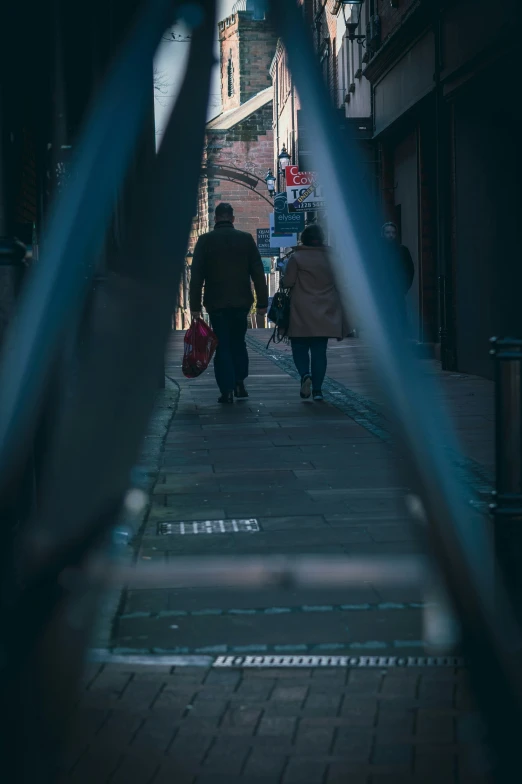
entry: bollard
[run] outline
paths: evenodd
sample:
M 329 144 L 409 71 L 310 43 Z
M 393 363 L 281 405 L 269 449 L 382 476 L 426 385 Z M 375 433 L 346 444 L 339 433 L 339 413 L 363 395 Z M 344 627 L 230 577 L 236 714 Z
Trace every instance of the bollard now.
M 522 615 L 521 601 L 522 597 L 522 340 L 507 338 L 492 338 L 490 353 L 495 362 L 494 378 L 495 382 L 496 457 L 496 488 L 490 508 L 494 521 L 495 553 L 508 591 L 521 619 Z

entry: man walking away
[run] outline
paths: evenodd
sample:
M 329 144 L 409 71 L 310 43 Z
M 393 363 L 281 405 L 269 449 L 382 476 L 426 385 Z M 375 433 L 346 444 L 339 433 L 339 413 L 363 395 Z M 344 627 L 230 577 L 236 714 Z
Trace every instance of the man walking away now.
M 381 234 L 388 249 L 391 249 L 395 261 L 396 273 L 399 277 L 399 292 L 402 298 L 397 304 L 404 327 L 408 331 L 408 321 L 406 301 L 406 297 L 413 283 L 415 272 L 415 267 L 410 252 L 406 246 L 400 244 L 398 236 L 398 230 L 396 224 L 392 222 L 387 222 L 382 227 Z
M 412 285 L 415 271 L 414 264 L 410 253 L 407 247 L 399 243 L 398 236 L 398 230 L 396 224 L 392 222 L 387 222 L 382 227 L 381 233 L 388 246 L 392 248 L 395 256 L 398 262 L 397 266 L 400 279 L 400 290 L 405 297 Z
M 262 315 L 267 313 L 268 291 L 262 261 L 254 239 L 249 233 L 235 229 L 233 208 L 230 204 L 222 203 L 215 208 L 215 230 L 199 237 L 194 252 L 191 270 L 190 295 L 190 307 L 193 319 L 200 316 L 203 287 L 204 291 L 203 303 L 209 315 L 212 327 L 219 341 L 214 360 L 215 378 L 221 393 L 218 402 L 228 404 L 234 403 L 234 395 L 239 400 L 249 397 L 244 382 L 248 375 L 249 360 L 245 341 L 248 315 L 254 301 L 251 280 L 254 285 L 257 301 L 257 314 Z

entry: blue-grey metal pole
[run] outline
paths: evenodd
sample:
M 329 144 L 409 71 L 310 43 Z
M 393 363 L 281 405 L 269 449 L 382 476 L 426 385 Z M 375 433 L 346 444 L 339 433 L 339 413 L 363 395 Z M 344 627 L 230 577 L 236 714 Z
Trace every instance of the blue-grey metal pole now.
M 487 521 L 472 513 L 462 487 L 451 468 L 447 448 L 459 449 L 450 434 L 451 426 L 433 384 L 416 366 L 408 346 L 405 326 L 400 314 L 398 275 L 393 272 L 394 262 L 377 237 L 378 217 L 368 191 L 361 187 L 360 164 L 352 143 L 339 132 L 336 114 L 326 89 L 302 11 L 295 0 L 271 0 L 270 7 L 278 31 L 288 52 L 290 65 L 302 106 L 306 107 L 308 128 L 315 145 L 314 156 L 325 193 L 331 222 L 340 251 L 332 257 L 337 285 L 344 302 L 355 310 L 366 333 L 389 409 L 395 417 L 407 461 L 409 485 L 418 489 L 428 519 L 431 545 L 441 567 L 462 625 L 463 639 L 478 696 L 489 722 L 490 735 L 497 754 L 497 771 L 501 780 L 509 780 L 513 766 L 519 768 L 519 727 L 522 722 L 522 685 L 519 656 L 522 639 L 506 594 L 495 607 L 493 587 L 485 576 L 491 557 L 491 545 Z

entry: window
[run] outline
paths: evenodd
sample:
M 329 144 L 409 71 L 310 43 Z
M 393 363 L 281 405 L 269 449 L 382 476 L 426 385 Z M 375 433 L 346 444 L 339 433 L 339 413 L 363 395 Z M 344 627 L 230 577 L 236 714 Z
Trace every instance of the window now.
M 234 66 L 232 56 L 232 50 L 230 50 L 230 55 L 228 61 L 227 69 L 228 91 L 228 97 L 234 96 Z

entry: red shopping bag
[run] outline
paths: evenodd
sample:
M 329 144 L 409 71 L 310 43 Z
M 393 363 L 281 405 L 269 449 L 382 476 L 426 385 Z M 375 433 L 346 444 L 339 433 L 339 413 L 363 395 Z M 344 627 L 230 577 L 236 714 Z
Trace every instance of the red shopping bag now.
M 208 366 L 213 356 L 217 346 L 218 340 L 215 334 L 209 326 L 201 319 L 194 319 L 185 334 L 184 341 L 184 353 L 182 365 L 182 371 L 185 377 L 190 378 L 195 378 L 202 374 Z

